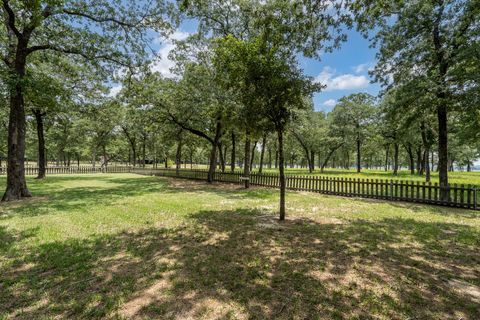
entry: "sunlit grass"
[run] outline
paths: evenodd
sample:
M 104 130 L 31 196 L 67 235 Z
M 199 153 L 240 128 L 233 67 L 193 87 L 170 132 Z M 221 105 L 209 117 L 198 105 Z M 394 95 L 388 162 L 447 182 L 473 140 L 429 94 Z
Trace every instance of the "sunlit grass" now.
M 287 222 L 277 222 L 278 191 L 258 188 L 246 190 L 234 185 L 207 185 L 203 183 L 126 174 L 113 175 L 53 176 L 41 181 L 29 179 L 29 186 L 35 197 L 27 201 L 0 205 L 0 318 L 120 318 L 187 319 L 262 319 L 269 318 L 292 319 L 346 319 L 359 318 L 398 319 L 478 319 L 480 300 L 480 213 L 439 207 L 289 192 L 287 196 Z

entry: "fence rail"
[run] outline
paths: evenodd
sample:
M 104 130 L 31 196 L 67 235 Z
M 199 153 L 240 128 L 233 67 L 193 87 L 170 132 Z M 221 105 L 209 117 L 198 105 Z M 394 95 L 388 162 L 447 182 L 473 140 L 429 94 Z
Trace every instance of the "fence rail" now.
M 288 190 L 312 192 L 350 197 L 356 197 L 430 204 L 469 209 L 480 210 L 479 204 L 480 196 L 476 186 L 451 184 L 444 188 L 435 183 L 430 183 L 401 180 L 368 179 L 348 178 L 337 178 L 321 176 L 304 176 L 286 175 L 286 186 Z M 61 167 L 48 166 L 46 170 L 46 175 L 63 174 L 125 173 L 130 173 L 201 180 L 207 180 L 208 170 L 204 169 L 182 169 L 178 170 L 162 168 L 155 169 L 137 168 L 126 166 L 113 166 L 103 167 L 80 166 Z M 279 174 L 264 174 L 253 172 L 250 176 L 250 184 L 254 186 L 260 186 L 272 188 L 279 188 Z M 243 184 L 243 172 L 238 171 L 231 173 L 214 172 L 214 181 L 232 183 Z M 26 175 L 38 175 L 38 167 L 29 166 L 25 168 Z M 443 190 L 448 194 L 448 200 L 442 200 L 440 195 Z M 0 175 L 6 175 L 6 167 L 0 167 Z
M 83 174 L 106 173 L 129 173 L 132 168 L 127 166 L 109 166 L 105 167 L 79 166 L 69 166 L 71 167 L 63 166 L 48 166 L 46 169 L 46 175 L 59 174 Z M 38 167 L 26 166 L 25 169 L 25 175 L 38 175 Z M 6 175 L 6 167 L 0 167 L 0 175 Z
M 418 182 L 402 180 L 367 179 L 345 178 L 336 178 L 321 176 L 297 176 L 287 175 L 286 180 L 287 190 L 303 191 L 350 197 L 356 197 L 430 204 L 469 209 L 479 210 L 478 203 L 479 197 L 476 186 L 466 185 L 451 184 L 446 187 L 442 187 L 435 183 Z M 139 174 L 202 180 L 207 180 L 208 170 L 190 170 L 182 169 L 177 172 L 175 169 L 154 169 L 132 168 L 131 172 Z M 279 174 L 270 174 L 250 173 L 250 185 L 274 188 L 279 188 Z M 242 184 L 243 172 L 228 173 L 215 172 L 213 181 Z M 448 194 L 448 200 L 442 200 L 440 195 L 443 190 Z

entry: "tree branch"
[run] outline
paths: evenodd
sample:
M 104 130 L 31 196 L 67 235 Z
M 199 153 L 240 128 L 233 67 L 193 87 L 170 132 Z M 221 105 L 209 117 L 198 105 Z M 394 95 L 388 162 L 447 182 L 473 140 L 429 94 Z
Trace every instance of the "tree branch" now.
M 189 127 L 183 123 L 177 120 L 173 114 L 167 111 L 169 120 L 181 127 L 181 128 L 190 132 L 193 134 L 203 138 L 210 142 L 212 144 L 214 144 L 214 140 L 203 132 L 199 130 Z
M 104 60 L 116 63 L 117 64 L 129 68 L 130 65 L 119 60 L 111 56 L 107 55 L 103 55 L 91 56 L 85 53 L 80 50 L 72 48 L 62 48 L 56 47 L 52 45 L 46 44 L 48 45 L 40 45 L 29 47 L 27 50 L 27 55 L 32 53 L 36 51 L 49 50 L 67 54 L 73 54 L 81 56 L 87 60 L 91 61 L 96 60 Z
M 7 26 L 8 24 L 8 26 L 18 39 L 23 38 L 23 36 L 20 32 L 15 25 L 15 15 L 12 9 L 9 4 L 9 0 L 3 0 L 3 7 L 8 16 Z
M 68 9 L 64 9 L 61 11 L 66 14 L 85 18 L 95 22 L 100 23 L 110 22 L 126 27 L 134 28 L 139 24 L 137 23 L 133 24 L 110 17 L 102 18 L 95 17 L 86 13 L 82 12 L 73 11 Z

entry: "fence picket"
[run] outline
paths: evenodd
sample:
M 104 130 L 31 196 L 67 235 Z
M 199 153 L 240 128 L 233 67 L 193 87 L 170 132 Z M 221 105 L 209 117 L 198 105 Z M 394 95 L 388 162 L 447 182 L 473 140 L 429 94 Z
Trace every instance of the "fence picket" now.
M 440 187 L 438 183 L 395 180 L 372 179 L 317 176 L 292 176 L 286 176 L 286 183 L 287 189 L 292 190 L 304 191 L 335 195 L 382 199 L 393 201 L 402 201 L 433 204 L 478 210 L 478 198 L 476 186 L 452 184 L 445 187 Z M 132 173 L 199 180 L 207 180 L 208 169 L 182 169 L 178 170 L 167 168 L 148 169 L 135 167 L 123 166 L 94 167 L 84 166 L 72 166 L 68 167 L 60 166 L 51 166 L 46 168 L 47 175 L 64 174 L 87 174 L 110 173 Z M 260 174 L 255 172 L 250 174 L 250 184 L 273 188 L 279 188 L 279 174 Z M 242 184 L 243 172 L 214 172 L 214 181 Z M 38 167 L 25 167 L 25 175 L 34 175 L 38 174 Z M 447 200 L 439 200 L 440 188 L 447 188 L 449 196 Z M 6 167 L 0 167 L 0 175 L 6 175 Z

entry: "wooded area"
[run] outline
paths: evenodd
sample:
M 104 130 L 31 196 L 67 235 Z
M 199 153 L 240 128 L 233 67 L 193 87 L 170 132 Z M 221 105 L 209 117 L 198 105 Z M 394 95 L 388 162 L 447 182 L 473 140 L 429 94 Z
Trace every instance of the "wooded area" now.
M 281 191 L 280 218 L 284 219 L 285 167 L 307 167 L 311 172 L 328 168 L 382 168 L 395 172 L 407 167 L 413 175 L 423 175 L 429 183 L 431 171 L 438 171 L 440 190 L 446 190 L 449 170 L 472 170 L 480 150 L 479 33 L 480 6 L 478 0 L 415 1 L 380 3 L 368 1 L 236 1 L 118 2 L 106 1 L 28 2 L 2 0 L 3 24 L 0 35 L 3 62 L 0 72 L 1 114 L 0 159 L 7 163 L 7 188 L 2 200 L 7 201 L 31 196 L 25 181 L 25 160 L 36 160 L 39 168 L 38 178 L 45 177 L 47 160 L 68 167 L 88 162 L 93 166 L 107 166 L 110 161 L 123 161 L 135 166 L 180 166 L 186 163 L 203 163 L 209 166 L 208 181 L 212 182 L 215 171 L 233 171 L 240 166 L 247 178 L 252 170 L 278 167 Z M 384 88 L 377 97 L 364 93 L 352 94 L 341 99 L 330 113 L 315 111 L 311 96 L 325 88 L 323 84 L 305 74 L 298 64 L 299 56 L 320 59 L 322 53 L 335 51 L 347 40 L 345 31 L 351 28 L 361 31 L 378 49 L 377 62 L 371 73 Z M 148 47 L 154 32 L 174 43 L 172 77 L 165 77 L 151 67 L 157 58 Z M 197 32 L 181 39 L 175 38 L 175 29 L 184 18 L 198 21 Z M 109 90 L 113 83 L 119 84 L 117 93 Z M 449 194 L 442 191 L 439 198 L 448 201 Z
M 0 202 L 0 319 L 170 319 L 174 320 L 331 319 L 465 319 L 480 320 L 480 0 L 0 0 L 0 185 L 5 191 Z

